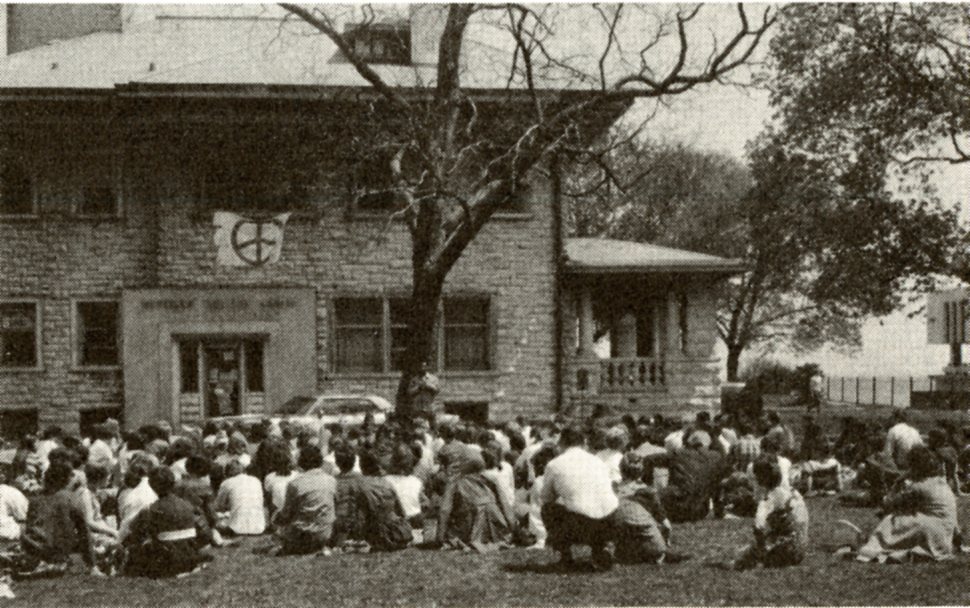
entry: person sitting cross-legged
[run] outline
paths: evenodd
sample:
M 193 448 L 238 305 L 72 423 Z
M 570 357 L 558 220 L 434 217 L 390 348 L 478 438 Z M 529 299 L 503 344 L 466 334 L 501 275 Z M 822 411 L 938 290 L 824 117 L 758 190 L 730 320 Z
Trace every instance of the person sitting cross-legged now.
M 245 472 L 245 465 L 240 460 L 231 460 L 226 467 L 226 478 L 221 484 L 214 503 L 214 508 L 222 519 L 221 532 L 238 535 L 260 535 L 265 531 L 266 525 L 263 488 L 259 480 Z
M 158 467 L 149 474 L 149 483 L 159 499 L 138 514 L 132 523 L 130 533 L 124 541 L 128 551 L 125 574 L 155 578 L 170 577 L 192 571 L 211 558 L 200 550 L 210 542 L 210 533 L 203 514 L 189 502 L 173 493 L 176 484 L 174 473 L 167 467 Z
M 630 563 L 672 563 L 684 560 L 687 556 L 669 551 L 669 541 L 671 524 L 654 489 L 642 482 L 644 471 L 643 459 L 637 452 L 629 452 L 623 456 L 619 466 L 622 480 L 617 489 L 619 505 L 615 514 L 616 536 L 616 556 L 619 561 Z
M 784 483 L 777 457 L 771 454 L 764 454 L 753 465 L 753 474 L 759 486 L 765 493 L 764 497 L 758 504 L 754 522 L 754 542 L 746 548 L 733 565 L 735 569 L 748 569 L 760 565 L 767 567 L 785 567 L 799 564 L 804 559 L 808 542 L 808 511 L 800 494 Z
M 562 565 L 573 566 L 572 549 L 573 545 L 589 545 L 592 551 L 592 564 L 595 569 L 608 569 L 612 567 L 613 557 L 608 547 L 615 534 L 613 517 L 619 502 L 612 486 L 609 469 L 603 461 L 586 450 L 586 439 L 582 429 L 573 426 L 563 430 L 560 441 L 564 452 L 548 463 L 545 469 L 541 495 L 542 509 L 541 516 L 547 532 L 546 546 L 559 552 Z
M 18 570 L 21 576 L 60 574 L 66 571 L 70 554 L 80 551 L 86 562 L 90 562 L 89 534 L 85 515 L 74 500 L 72 491 L 68 488 L 73 476 L 73 470 L 68 463 L 61 461 L 52 461 L 45 472 L 43 493 L 30 498 L 25 526 L 21 539 L 22 558 Z
M 323 456 L 318 448 L 309 445 L 301 450 L 297 464 L 303 472 L 299 474 L 287 484 L 282 508 L 277 512 L 273 520 L 281 545 L 279 554 L 304 554 L 316 552 L 324 549 L 331 538 L 335 519 L 335 506 L 336 482 L 335 478 L 323 470 Z

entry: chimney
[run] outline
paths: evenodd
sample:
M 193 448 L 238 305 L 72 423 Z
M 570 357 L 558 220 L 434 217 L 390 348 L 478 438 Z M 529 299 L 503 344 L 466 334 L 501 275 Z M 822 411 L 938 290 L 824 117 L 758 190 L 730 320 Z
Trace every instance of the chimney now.
M 449 4 L 413 4 L 409 6 L 410 12 L 411 45 L 412 61 L 415 66 L 427 65 L 437 65 L 439 44 L 445 25 L 449 8 Z

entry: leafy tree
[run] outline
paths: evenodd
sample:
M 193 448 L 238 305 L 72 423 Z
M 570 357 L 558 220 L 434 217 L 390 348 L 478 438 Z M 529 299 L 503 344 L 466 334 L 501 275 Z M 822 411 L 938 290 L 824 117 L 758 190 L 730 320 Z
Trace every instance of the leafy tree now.
M 774 19 L 774 9 L 762 9 L 754 20 L 743 5 L 736 6 L 733 29 L 712 44 L 710 29 L 697 27 L 702 8 L 623 5 L 527 6 L 516 4 L 489 5 L 459 4 L 421 7 L 441 13 L 435 64 L 430 72 L 414 70 L 429 87 L 398 87 L 358 51 L 351 32 L 339 29 L 339 8 L 283 4 L 285 9 L 329 39 L 380 99 L 385 137 L 373 146 L 388 151 L 389 183 L 402 202 L 400 213 L 409 230 L 412 245 L 411 310 L 397 398 L 398 412 L 407 416 L 412 406 L 408 387 L 430 357 L 435 316 L 445 280 L 458 259 L 497 210 L 514 197 L 536 172 L 550 167 L 556 180 L 556 157 L 567 147 L 575 149 L 585 145 L 632 102 L 645 99 L 661 100 L 722 79 L 747 63 Z M 487 67 L 508 75 L 508 94 L 486 112 L 487 101 L 464 83 L 467 35 L 472 29 L 490 27 L 489 44 L 496 62 Z M 364 27 L 374 22 L 373 11 L 364 10 Z

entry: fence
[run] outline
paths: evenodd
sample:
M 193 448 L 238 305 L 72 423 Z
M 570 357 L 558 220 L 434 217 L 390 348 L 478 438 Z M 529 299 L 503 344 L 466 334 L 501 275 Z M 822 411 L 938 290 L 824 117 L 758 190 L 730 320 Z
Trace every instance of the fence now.
M 913 391 L 934 391 L 934 379 L 927 376 L 869 376 L 845 377 L 833 376 L 826 377 L 825 396 L 827 401 L 859 405 L 878 405 L 900 407 L 910 407 L 910 396 Z

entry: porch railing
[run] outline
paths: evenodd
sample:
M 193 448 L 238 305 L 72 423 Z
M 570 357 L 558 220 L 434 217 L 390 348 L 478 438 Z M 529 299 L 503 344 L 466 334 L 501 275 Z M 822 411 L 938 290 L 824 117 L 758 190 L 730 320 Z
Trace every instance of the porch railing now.
M 665 369 L 663 361 L 655 358 L 612 358 L 600 361 L 600 391 L 605 392 L 619 392 L 645 390 L 665 386 Z

